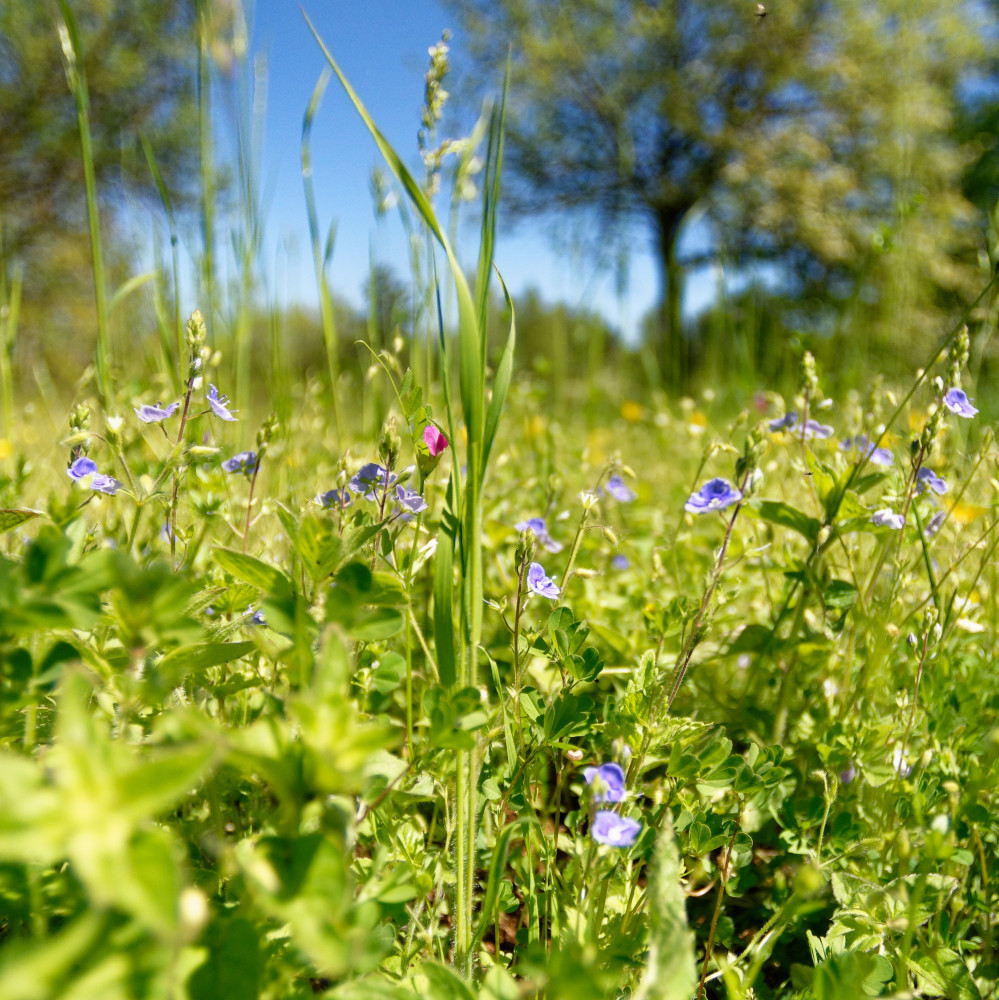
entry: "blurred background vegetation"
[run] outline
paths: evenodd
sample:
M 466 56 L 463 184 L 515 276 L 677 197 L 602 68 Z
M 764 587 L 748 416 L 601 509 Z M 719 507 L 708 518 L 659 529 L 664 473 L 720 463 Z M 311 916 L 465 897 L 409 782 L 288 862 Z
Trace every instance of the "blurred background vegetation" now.
M 808 0 L 651 3 L 644 0 L 447 0 L 461 31 L 448 88 L 456 97 L 453 115 L 465 121 L 484 95 L 498 93 L 508 57 L 510 65 L 503 213 L 512 217 L 578 215 L 587 225 L 593 254 L 606 257 L 634 234 L 637 220 L 655 240 L 661 273 L 661 306 L 643 319 L 641 344 L 622 343 L 602 317 L 527 293 L 518 300 L 519 364 L 548 379 L 561 396 L 613 369 L 626 383 L 682 392 L 723 379 L 781 389 L 807 346 L 843 386 L 877 371 L 905 375 L 993 276 L 997 250 L 999 75 L 996 3 L 917 0 Z M 152 272 L 136 277 L 138 251 L 121 222 L 125 205 L 148 204 L 176 249 L 180 232 L 192 232 L 205 250 L 193 281 L 217 339 L 235 338 L 242 385 L 260 358 L 294 372 L 328 371 L 329 330 L 335 338 L 339 377 L 360 378 L 372 359 L 355 341 L 394 347 L 401 363 L 428 321 L 427 300 L 388 267 L 373 264 L 362 311 L 347 303 L 348 289 L 332 288 L 326 334 L 318 303 L 279 309 L 254 290 L 262 235 L 252 128 L 246 127 L 235 161 L 216 156 L 211 101 L 251 72 L 245 14 L 238 0 L 78 0 L 70 5 L 79 29 L 108 285 L 122 290 L 109 321 L 119 355 L 150 334 L 169 361 L 182 281 L 166 250 Z M 6 369 L 17 386 L 74 384 L 94 356 L 95 300 L 79 127 L 58 0 L 0 4 L 0 328 Z M 996 363 L 992 298 L 974 314 L 972 368 L 985 404 Z M 681 311 L 684 282 L 694 270 L 708 268 L 718 277 L 715 302 L 695 317 Z M 244 273 L 222 281 L 213 247 L 230 241 Z

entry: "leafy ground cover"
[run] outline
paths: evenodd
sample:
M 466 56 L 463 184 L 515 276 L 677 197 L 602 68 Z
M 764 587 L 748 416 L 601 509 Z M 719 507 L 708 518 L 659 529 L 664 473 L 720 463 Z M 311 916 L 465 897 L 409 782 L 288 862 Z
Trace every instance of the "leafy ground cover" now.
M 480 265 L 469 286 L 426 194 L 369 122 L 390 166 L 449 270 L 457 329 L 440 332 L 437 376 L 424 384 L 393 351 L 375 355 L 378 406 L 331 397 L 321 378 L 289 384 L 273 415 L 257 422 L 250 399 L 227 397 L 231 373 L 196 312 L 157 386 L 128 383 L 76 406 L 48 445 L 42 419 L 16 425 L 0 482 L 0 998 L 33 998 L 540 997 L 990 997 L 999 979 L 994 928 L 998 732 L 995 442 L 967 387 L 968 329 L 960 323 L 908 386 L 828 399 L 806 353 L 797 393 L 728 400 L 605 397 L 556 411 L 540 382 L 513 379 L 514 321 L 494 352 L 485 331 L 502 130 L 501 108 L 489 119 Z

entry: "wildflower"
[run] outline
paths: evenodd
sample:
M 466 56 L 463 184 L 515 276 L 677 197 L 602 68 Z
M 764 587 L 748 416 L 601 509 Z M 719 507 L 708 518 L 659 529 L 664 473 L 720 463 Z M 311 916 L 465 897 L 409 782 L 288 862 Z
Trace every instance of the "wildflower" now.
M 636 500 L 637 494 L 628 487 L 620 475 L 612 475 L 608 481 L 605 488 L 607 493 L 617 501 L 623 503 L 628 503 Z
M 235 421 L 238 419 L 229 412 L 228 407 L 228 397 L 224 395 L 220 397 L 215 386 L 210 384 L 210 390 L 206 400 L 215 414 L 221 419 L 227 421 Z
M 559 589 L 552 579 L 546 575 L 542 566 L 536 562 L 532 562 L 528 570 L 527 577 L 528 587 L 531 592 L 552 600 L 559 599 Z
M 121 482 L 110 476 L 99 473 L 95 461 L 85 456 L 78 456 L 67 470 L 67 474 L 77 483 L 89 478 L 89 487 L 92 491 L 103 493 L 114 496 L 122 486 Z
M 221 467 L 226 471 L 232 473 L 239 473 L 247 475 L 256 472 L 258 465 L 258 454 L 252 451 L 245 451 L 236 454 L 231 458 L 221 463 Z
M 946 511 L 937 511 L 927 524 L 925 528 L 925 535 L 930 538 L 937 533 L 946 518 Z
M 928 488 L 938 495 L 942 495 L 948 492 L 948 483 L 941 477 L 936 475 L 933 471 L 926 467 L 922 467 L 917 474 L 916 481 L 916 493 L 923 493 Z
M 892 760 L 892 766 L 894 771 L 902 777 L 906 777 L 910 774 L 912 767 L 905 756 L 901 746 L 896 746 L 893 751 Z
M 397 480 L 397 476 L 393 473 L 389 473 L 386 468 L 376 463 L 367 463 L 359 470 L 349 482 L 349 487 L 353 492 L 362 494 L 366 500 L 372 501 L 377 498 L 377 491 L 391 487 Z
M 75 459 L 67 470 L 67 474 L 75 481 L 79 481 L 91 475 L 97 473 L 97 465 L 93 460 L 85 456 L 81 456 Z
M 421 494 L 408 489 L 402 485 L 397 485 L 395 491 L 396 500 L 406 512 L 413 514 L 420 513 L 427 509 L 428 505 Z
M 894 530 L 901 530 L 905 524 L 905 518 L 900 514 L 895 513 L 889 508 L 885 508 L 877 511 L 872 516 L 871 520 L 875 525 L 880 526 L 888 527 Z
M 839 781 L 843 784 L 848 784 L 852 782 L 856 776 L 856 769 L 854 763 L 850 762 L 844 770 L 839 773 Z
M 980 411 L 972 405 L 965 392 L 961 389 L 952 387 L 948 389 L 943 398 L 944 405 L 952 412 L 961 417 L 969 419 L 975 416 Z
M 344 509 L 352 504 L 353 498 L 348 489 L 345 487 L 340 490 L 332 489 L 324 493 L 319 494 L 314 498 L 314 502 L 326 509 L 336 508 L 337 509 Z
M 810 417 L 805 422 L 802 434 L 807 439 L 815 438 L 827 439 L 833 435 L 834 430 L 831 426 L 820 423 Z M 769 423 L 768 428 L 772 433 L 784 430 L 793 430 L 798 424 L 798 414 L 792 411 L 788 413 L 783 417 L 775 419 Z
M 871 443 L 865 435 L 859 435 L 851 439 L 846 439 L 840 442 L 840 448 L 845 451 L 856 449 L 867 457 L 872 463 L 885 466 L 894 464 L 891 452 L 886 449 L 877 447 Z
M 625 796 L 625 774 L 623 769 L 617 762 L 607 762 L 597 766 L 592 766 L 584 769 L 584 777 L 593 790 L 593 802 L 621 802 Z
M 560 551 L 563 546 L 552 538 L 547 530 L 545 519 L 536 517 L 516 523 L 515 528 L 519 531 L 529 531 L 534 535 L 538 543 L 549 552 L 554 554 Z
M 266 624 L 266 620 L 261 610 L 254 611 L 252 604 L 247 605 L 246 614 L 251 616 L 249 619 L 249 624 L 258 625 Z
M 630 561 L 627 556 L 620 554 L 615 554 L 611 559 L 611 565 L 614 570 L 627 570 L 630 566 Z
M 742 493 L 722 478 L 714 478 L 704 485 L 701 490 L 691 494 L 683 508 L 688 512 L 698 514 L 726 507 L 743 499 Z
M 623 817 L 610 810 L 601 810 L 596 812 L 590 828 L 591 837 L 599 843 L 614 847 L 624 848 L 632 846 L 637 838 L 642 828 L 641 823 L 628 817 Z
M 147 404 L 140 407 L 133 408 L 139 419 L 146 423 L 152 423 L 162 421 L 173 415 L 180 405 L 177 401 L 163 408 L 158 401 L 155 406 Z
M 428 424 L 425 428 L 423 434 L 423 439 L 431 457 L 436 458 L 446 450 L 449 445 L 447 437 L 434 424 Z

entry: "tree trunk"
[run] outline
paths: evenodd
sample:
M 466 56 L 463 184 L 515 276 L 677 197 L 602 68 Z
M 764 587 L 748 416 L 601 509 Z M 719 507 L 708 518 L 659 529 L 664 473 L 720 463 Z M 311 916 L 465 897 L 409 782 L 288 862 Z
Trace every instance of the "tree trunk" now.
M 681 226 L 688 211 L 687 207 L 669 206 L 654 206 L 653 211 L 658 243 L 661 288 L 659 326 L 656 346 L 656 354 L 665 384 L 670 388 L 679 389 L 685 385 L 689 374 L 688 349 L 682 328 L 681 305 L 683 277 L 682 268 L 677 258 L 677 244 Z

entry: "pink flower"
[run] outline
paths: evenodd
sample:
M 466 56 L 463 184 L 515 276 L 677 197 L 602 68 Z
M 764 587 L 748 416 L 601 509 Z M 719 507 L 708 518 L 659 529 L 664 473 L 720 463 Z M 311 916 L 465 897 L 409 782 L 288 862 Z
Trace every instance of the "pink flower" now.
M 430 456 L 436 458 L 446 450 L 449 444 L 448 440 L 444 434 L 433 424 L 429 424 L 425 427 L 423 435 L 424 441 L 428 449 Z

